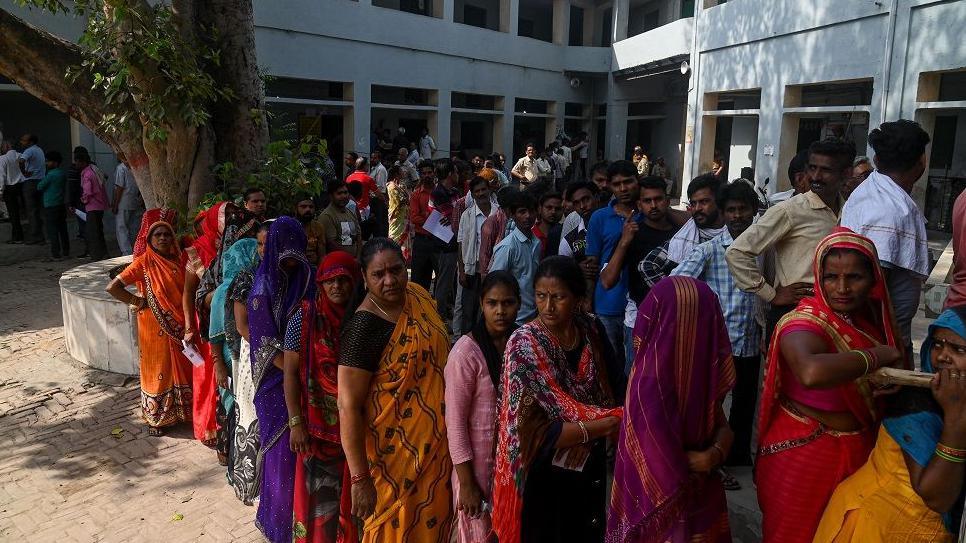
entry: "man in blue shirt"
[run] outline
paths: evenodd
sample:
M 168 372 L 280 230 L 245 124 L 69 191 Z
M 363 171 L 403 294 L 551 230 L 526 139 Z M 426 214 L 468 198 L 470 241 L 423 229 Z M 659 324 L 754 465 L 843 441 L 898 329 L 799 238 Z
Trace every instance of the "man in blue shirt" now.
M 24 150 L 20 158 L 20 167 L 25 179 L 23 193 L 29 225 L 26 244 L 44 244 L 43 221 L 42 216 L 44 212 L 42 194 L 38 189 L 38 185 L 44 178 L 46 174 L 46 159 L 43 151 L 38 145 L 38 137 L 33 134 L 24 134 L 20 140 L 20 145 Z
M 527 323 L 536 316 L 534 289 L 534 276 L 539 264 L 541 249 L 540 241 L 533 235 L 532 230 L 536 216 L 536 200 L 528 192 L 520 192 L 510 196 L 505 207 L 515 226 L 495 247 L 488 271 L 505 270 L 513 274 L 519 281 L 521 296 L 521 304 L 516 323 L 520 325 Z
M 640 191 L 636 166 L 630 161 L 623 160 L 615 162 L 607 168 L 608 185 L 614 197 L 608 205 L 594 212 L 587 227 L 587 242 L 586 255 L 598 259 L 601 271 L 607 266 L 618 245 L 626 220 L 635 213 Z M 606 289 L 600 281 L 597 285 L 594 294 L 594 311 L 601 321 L 622 367 L 624 362 L 624 323 L 626 300 L 628 289 L 628 278 L 626 270 L 622 270 L 616 284 Z
M 759 320 L 763 320 L 758 295 L 740 290 L 736 285 L 725 258 L 725 253 L 734 240 L 751 225 L 760 202 L 755 191 L 748 183 L 738 181 L 720 187 L 716 199 L 718 208 L 722 213 L 727 227 L 721 234 L 697 246 L 670 274 L 687 276 L 705 281 L 717 295 L 731 341 L 736 373 L 736 383 L 733 391 L 729 423 L 736 436 L 726 465 L 751 465 L 750 449 L 757 396 L 761 346 L 761 326 Z

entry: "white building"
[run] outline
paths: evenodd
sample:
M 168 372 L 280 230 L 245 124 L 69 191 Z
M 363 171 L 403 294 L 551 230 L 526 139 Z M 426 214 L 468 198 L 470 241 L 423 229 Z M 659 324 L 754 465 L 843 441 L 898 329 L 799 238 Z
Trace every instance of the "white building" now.
M 717 153 L 727 161 L 729 178 L 737 177 L 742 167 L 753 167 L 756 180 L 771 192 L 788 188 L 787 164 L 796 151 L 821 136 L 833 134 L 851 138 L 864 155 L 869 128 L 900 117 L 918 120 L 933 136 L 927 182 L 918 184 L 916 195 L 935 229 L 948 229 L 950 200 L 966 185 L 966 44 L 961 35 L 966 25 L 966 1 L 910 0 L 650 0 L 255 0 L 257 54 L 261 68 L 273 77 L 267 86 L 273 137 L 293 139 L 310 134 L 328 138 L 333 156 L 345 151 L 369 152 L 371 132 L 405 126 L 409 137 L 428 127 L 443 157 L 458 148 L 472 152 L 496 150 L 510 157 L 520 157 L 525 142 L 547 143 L 560 133 L 589 132 L 593 157 L 626 158 L 634 145 L 643 145 L 652 159 L 663 156 L 677 181 L 705 172 Z M 17 86 L 3 85 L 0 94 L 0 120 L 8 133 L 39 131 L 43 140 L 95 145 L 88 131 L 58 114 L 43 113 L 55 135 L 44 137 Z M 0 6 L 71 38 L 79 33 L 79 22 L 15 8 L 11 0 L 0 0 Z M 682 194 L 687 183 L 676 184 Z

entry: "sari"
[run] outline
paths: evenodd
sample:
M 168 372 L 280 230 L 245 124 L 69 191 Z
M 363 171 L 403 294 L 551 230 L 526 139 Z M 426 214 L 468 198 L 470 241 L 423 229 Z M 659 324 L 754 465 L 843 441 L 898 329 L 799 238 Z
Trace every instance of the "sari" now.
M 686 452 L 711 448 L 718 426 L 723 422 L 716 417 L 724 399 L 736 381 L 728 332 L 715 294 L 705 283 L 686 277 L 676 276 L 661 280 L 650 291 L 640 307 L 633 336 L 637 354 L 631 372 L 617 453 L 606 541 L 644 543 L 731 542 L 724 488 L 717 470 L 707 474 L 690 472 Z
M 181 352 L 184 329 L 184 320 L 181 299 L 184 286 L 184 271 L 180 259 L 180 252 L 173 238 L 174 255 L 169 256 L 158 253 L 149 243 L 151 233 L 158 228 L 168 228 L 174 235 L 174 230 L 168 223 L 158 221 L 143 231 L 143 246 L 147 248 L 117 277 L 126 285 L 135 284 L 148 303 L 148 309 L 137 311 L 138 342 L 140 358 L 141 408 L 144 419 L 150 427 L 164 427 L 191 420 L 192 389 L 191 384 L 191 364 Z
M 351 489 L 349 472 L 341 445 L 337 399 L 338 341 L 347 307 L 332 303 L 323 289 L 323 282 L 340 276 L 349 277 L 353 290 L 362 282 L 362 272 L 359 264 L 352 255 L 343 251 L 335 251 L 326 255 L 319 267 L 316 276 L 317 298 L 302 301 L 301 354 L 302 411 L 310 441 L 311 452 L 297 454 L 295 475 L 293 540 L 297 543 L 319 543 L 354 542 L 358 539 L 351 517 Z
M 591 459 L 583 473 L 552 468 L 550 464 L 554 451 L 553 445 L 563 422 L 597 420 L 610 416 L 623 417 L 623 409 L 617 406 L 609 379 L 603 344 L 608 340 L 595 323 L 585 316 L 576 316 L 575 321 L 581 336 L 581 344 L 575 369 L 570 367 L 563 347 L 538 318 L 522 326 L 511 335 L 506 348 L 500 392 L 499 423 L 493 486 L 493 527 L 500 543 L 519 543 L 525 526 L 526 507 L 535 505 L 550 493 L 527 483 L 537 468 L 544 476 L 543 481 L 573 477 L 575 485 L 587 487 L 582 476 L 604 476 L 603 447 L 596 447 L 590 455 L 599 459 L 597 469 L 590 469 Z M 558 531 L 577 526 L 584 528 L 595 511 L 581 503 L 580 509 L 586 511 L 567 520 L 569 526 L 557 527 Z M 589 499 L 572 489 L 567 496 L 556 496 L 555 500 L 568 499 L 578 504 Z M 606 498 L 602 493 L 600 507 L 602 513 Z M 525 503 L 525 496 L 534 503 Z
M 962 496 L 950 512 L 941 515 L 928 507 L 912 486 L 903 453 L 908 454 L 919 467 L 925 468 L 932 458 L 944 427 L 939 407 L 932 398 L 930 391 L 907 388 L 890 399 L 890 404 L 909 404 L 904 413 L 886 416 L 881 425 L 875 447 L 868 461 L 857 471 L 837 487 L 823 515 L 814 539 L 815 543 L 834 543 L 874 541 L 898 543 L 910 541 L 953 543 L 959 525 L 959 516 L 962 511 Z M 934 373 L 931 357 L 934 331 L 938 328 L 948 329 L 966 339 L 966 309 L 956 311 L 947 309 L 931 325 L 921 349 L 922 372 Z
M 366 520 L 362 537 L 363 543 L 448 543 L 452 521 L 451 489 L 449 483 L 452 466 L 449 455 L 444 418 L 444 368 L 449 348 L 448 333 L 428 292 L 416 283 L 408 282 L 406 289 L 406 301 L 371 380 L 367 411 L 368 423 L 366 450 L 376 494 L 374 515 Z M 363 340 L 346 336 L 342 340 Z
M 806 331 L 824 340 L 830 352 L 844 352 L 884 344 L 896 347 L 898 337 L 884 278 L 874 246 L 868 239 L 840 227 L 818 244 L 813 264 L 814 284 L 821 286 L 823 260 L 831 249 L 856 250 L 869 260 L 873 268 L 875 284 L 869 296 L 870 303 L 865 312 L 846 319 L 831 309 L 821 288 L 815 288 L 815 295 L 801 300 L 798 306 L 779 321 L 770 343 L 759 413 L 759 447 L 755 472 L 755 481 L 763 518 L 763 542 L 811 542 L 828 501 L 837 485 L 864 464 L 874 446 L 876 427 L 880 414 L 866 377 L 828 389 L 804 392 L 816 398 L 831 398 L 844 406 L 863 425 L 860 430 L 849 432 L 834 431 L 805 415 L 784 400 L 785 390 L 798 384 L 783 382 L 783 375 L 792 377 L 780 349 L 780 339 L 791 332 Z
M 235 337 L 234 302 L 228 296 L 232 283 L 240 272 L 253 266 L 257 257 L 257 241 L 251 237 L 237 241 L 221 256 L 222 280 L 213 293 L 210 307 L 208 336 L 211 349 L 219 349 L 229 372 L 234 375 L 239 359 L 240 343 L 231 339 Z M 235 426 L 236 403 L 234 387 L 224 388 L 218 386 L 219 412 L 224 414 L 224 422 L 219 425 L 220 450 L 228 455 L 228 481 L 233 485 L 238 478 L 233 474 L 238 461 L 233 439 Z
M 410 192 L 401 181 L 393 181 L 388 183 L 387 189 L 388 195 L 388 218 L 389 222 L 388 237 L 400 245 L 403 251 L 404 258 L 407 262 L 411 259 L 412 239 L 412 226 L 409 220 L 409 206 Z
M 255 384 L 253 379 L 250 344 L 237 330 L 233 313 L 228 313 L 226 307 L 226 337 L 233 350 L 237 344 L 237 363 L 232 366 L 232 389 L 235 399 L 234 429 L 231 433 L 233 439 L 230 475 L 230 483 L 234 488 L 236 497 L 247 505 L 252 505 L 258 494 L 261 476 L 258 454 L 260 449 L 257 414 L 254 407 Z M 261 259 L 256 253 L 254 261 L 250 266 L 238 272 L 229 289 L 227 304 L 233 308 L 234 302 L 246 304 L 254 281 L 253 274 Z
M 269 231 L 262 260 L 255 275 L 254 284 L 247 304 L 248 308 L 253 381 L 256 387 L 254 402 L 259 428 L 260 449 L 257 464 L 262 475 L 256 524 L 268 540 L 277 543 L 291 543 L 292 533 L 295 457 L 289 446 L 288 415 L 283 388 L 283 371 L 274 364 L 274 359 L 282 354 L 284 337 L 288 322 L 301 306 L 302 300 L 314 298 L 313 270 L 305 254 L 307 239 L 301 224 L 289 217 L 281 217 L 275 221 Z M 283 266 L 285 259 L 297 262 L 295 268 L 287 271 Z

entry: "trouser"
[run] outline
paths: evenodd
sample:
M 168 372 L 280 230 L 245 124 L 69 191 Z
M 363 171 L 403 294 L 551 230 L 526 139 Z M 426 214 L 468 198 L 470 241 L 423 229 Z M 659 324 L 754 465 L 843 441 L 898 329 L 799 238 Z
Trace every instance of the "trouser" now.
M 6 204 L 12 229 L 11 241 L 24 241 L 24 234 L 21 221 L 22 197 L 23 183 L 17 183 L 19 184 L 4 186 L 3 199 Z
M 887 278 L 887 286 L 892 304 L 897 327 L 905 353 L 906 361 L 910 368 L 914 367 L 911 333 L 912 323 L 918 311 L 921 299 L 922 289 L 922 280 L 907 270 L 894 268 L 889 270 Z
M 142 210 L 120 210 L 115 217 L 117 243 L 122 255 L 131 255 L 133 252 L 133 245 L 140 226 L 140 223 L 143 212 Z
M 87 245 L 87 251 L 92 261 L 104 260 L 107 256 L 106 242 L 104 236 L 104 228 L 103 223 L 104 213 L 103 209 L 98 211 L 87 211 L 85 237 Z
M 428 290 L 431 286 L 433 271 L 433 255 L 434 251 L 438 250 L 430 236 L 417 233 L 414 237 L 412 248 L 411 269 L 411 280 Z
M 588 158 L 577 158 L 575 161 L 575 166 L 573 170 L 574 181 L 584 181 L 588 179 L 586 168 Z
M 766 335 L 765 339 L 766 343 L 766 347 L 770 346 L 772 337 L 778 322 L 784 315 L 795 309 L 797 305 L 798 304 L 773 306 L 772 304 L 768 312 L 766 322 Z
M 629 375 L 631 368 L 636 357 L 636 353 L 633 346 L 633 328 L 625 326 L 624 329 L 624 342 L 623 347 L 625 364 L 624 366 L 625 376 Z
M 458 309 L 454 308 L 454 324 L 453 328 L 454 334 L 461 335 L 468 333 L 471 331 L 480 315 L 480 306 L 479 302 L 481 281 L 479 274 L 467 274 L 466 281 L 466 286 L 458 285 L 457 292 L 457 299 Z
M 29 241 L 42 241 L 44 238 L 43 223 L 43 216 L 44 212 L 42 194 L 37 188 L 40 180 L 28 180 L 23 183 L 25 207 L 29 225 L 28 235 Z
M 612 316 L 598 314 L 598 317 L 603 325 L 612 348 L 615 355 L 619 359 L 613 367 L 624 367 L 629 371 L 631 363 L 625 364 L 624 347 L 624 334 L 625 330 L 624 321 L 624 314 Z
M 436 302 L 438 311 L 444 322 L 449 321 L 452 313 L 449 306 L 453 299 L 456 281 L 457 254 L 455 251 L 435 253 L 432 256 L 433 268 L 436 273 L 433 291 L 433 296 Z
M 50 245 L 51 253 L 51 257 L 56 258 L 70 256 L 69 239 L 66 218 L 66 207 L 62 204 L 55 206 L 45 208 L 45 224 L 47 232 L 47 238 Z
M 729 417 L 729 423 L 734 433 L 734 441 L 726 464 L 731 465 L 751 465 L 751 450 L 752 430 L 755 422 L 754 415 L 757 402 L 758 387 L 761 359 L 760 355 L 746 357 L 733 357 L 736 374 L 736 381 L 732 393 L 731 407 Z

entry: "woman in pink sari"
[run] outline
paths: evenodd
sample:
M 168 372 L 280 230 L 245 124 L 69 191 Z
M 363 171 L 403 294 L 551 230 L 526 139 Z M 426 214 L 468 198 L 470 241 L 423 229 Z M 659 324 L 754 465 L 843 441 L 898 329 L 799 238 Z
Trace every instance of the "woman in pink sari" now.
M 606 541 L 643 543 L 726 542 L 731 540 L 724 489 L 716 468 L 725 460 L 734 438 L 722 408 L 722 401 L 734 384 L 735 376 L 729 337 L 716 296 L 705 283 L 684 277 L 669 277 L 656 284 L 640 306 L 633 339 L 637 354 L 629 377 L 623 422 L 618 446 Z

